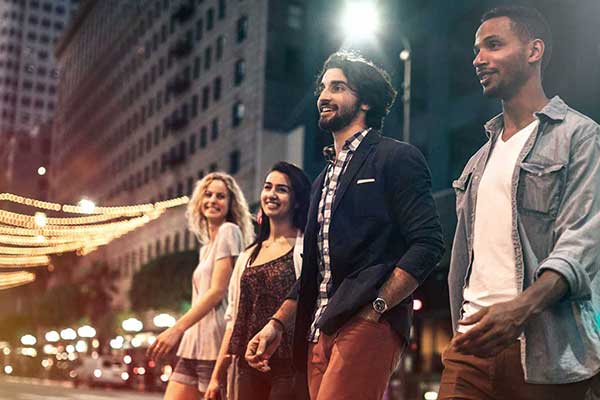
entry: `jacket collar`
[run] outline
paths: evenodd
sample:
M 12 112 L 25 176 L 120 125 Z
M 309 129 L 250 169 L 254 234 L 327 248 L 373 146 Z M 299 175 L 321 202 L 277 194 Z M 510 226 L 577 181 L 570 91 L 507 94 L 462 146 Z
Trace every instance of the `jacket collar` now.
M 541 120 L 544 118 L 554 122 L 559 122 L 565 119 L 568 109 L 567 104 L 558 96 L 554 96 L 548 103 L 546 106 L 539 111 L 534 113 L 537 118 Z M 485 124 L 485 130 L 488 137 L 495 137 L 502 129 L 504 125 L 503 115 L 501 112 Z

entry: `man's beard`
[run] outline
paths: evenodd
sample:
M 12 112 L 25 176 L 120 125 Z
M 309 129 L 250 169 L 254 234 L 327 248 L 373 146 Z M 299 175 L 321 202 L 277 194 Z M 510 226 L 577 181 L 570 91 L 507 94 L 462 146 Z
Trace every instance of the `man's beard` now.
M 358 101 L 348 107 L 338 107 L 337 113 L 332 117 L 328 119 L 320 118 L 318 124 L 320 129 L 330 132 L 336 132 L 342 129 L 351 123 L 351 121 L 355 118 L 359 111 L 359 103 Z

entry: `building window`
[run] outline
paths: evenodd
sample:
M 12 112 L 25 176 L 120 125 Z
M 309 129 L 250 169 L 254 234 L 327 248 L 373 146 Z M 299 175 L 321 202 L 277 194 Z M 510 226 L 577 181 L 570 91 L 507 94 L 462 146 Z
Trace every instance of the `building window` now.
M 240 43 L 244 41 L 247 37 L 248 33 L 248 18 L 247 16 L 243 16 L 238 19 L 237 24 L 237 42 Z
M 226 14 L 226 0 L 219 0 L 218 3 L 218 19 L 221 20 L 225 18 Z
M 223 56 L 224 46 L 224 37 L 222 36 L 217 37 L 216 46 L 215 57 L 217 61 L 220 61 L 221 60 Z
M 194 74 L 193 72 L 194 79 L 198 79 L 200 76 L 200 65 L 201 67 L 200 61 L 200 57 L 195 57 L 194 60 Z
M 221 77 L 216 77 L 213 83 L 213 98 L 215 102 L 219 101 L 221 96 L 221 91 L 222 81 Z
M 200 131 L 200 148 L 205 148 L 207 145 L 207 128 L 203 126 Z M 202 178 L 197 178 L 200 179 Z
M 191 155 L 195 154 L 196 150 L 197 142 L 197 138 L 196 133 L 192 133 L 189 140 L 189 149 L 190 155 Z
M 240 59 L 235 63 L 234 78 L 234 86 L 238 86 L 242 83 L 245 78 L 246 70 L 245 61 L 244 59 Z
M 206 29 L 207 31 L 211 31 L 213 29 L 214 25 L 214 10 L 213 8 L 209 8 L 206 12 Z
M 218 118 L 214 118 L 211 123 L 211 140 L 213 141 L 217 139 L 219 135 L 219 123 Z
M 204 54 L 204 69 L 207 70 L 210 68 L 212 56 L 212 48 L 209 46 L 205 49 Z
M 196 117 L 198 113 L 198 102 L 199 102 L 197 94 L 192 97 L 191 103 L 192 101 L 191 109 L 191 113 L 192 117 Z
M 245 110 L 244 104 L 238 101 L 233 105 L 232 110 L 232 126 L 235 127 L 239 126 L 244 118 Z
M 180 248 L 180 236 L 178 232 L 176 232 L 174 238 L 174 250 L 175 252 L 179 252 Z
M 194 178 L 192 177 L 188 177 L 187 180 L 187 195 L 191 195 L 193 193 L 194 187 Z
M 230 163 L 229 172 L 231 175 L 235 174 L 239 171 L 240 167 L 240 151 L 238 150 L 234 150 L 236 151 L 231 152 L 229 156 L 229 165 Z
M 205 86 L 203 89 L 202 96 L 202 109 L 205 110 L 209 107 L 210 93 L 210 88 L 209 86 Z
M 202 39 L 203 35 L 203 21 L 201 18 L 196 21 L 196 40 L 199 41 Z

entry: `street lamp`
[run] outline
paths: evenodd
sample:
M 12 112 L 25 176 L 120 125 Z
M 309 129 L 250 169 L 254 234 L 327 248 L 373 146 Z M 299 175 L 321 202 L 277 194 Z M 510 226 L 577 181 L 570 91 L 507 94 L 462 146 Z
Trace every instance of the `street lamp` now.
M 34 215 L 34 221 L 35 225 L 41 228 L 43 228 L 47 223 L 47 217 L 45 213 L 41 212 L 36 212 Z
M 412 56 L 410 43 L 406 36 L 401 35 L 401 39 L 403 44 L 404 49 L 399 54 L 399 58 L 404 64 L 403 97 L 402 95 L 403 109 L 403 142 L 410 143 L 410 110 L 411 88 L 411 60 Z
M 122 327 L 125 331 L 130 332 L 140 332 L 143 328 L 143 323 L 139 320 L 135 318 L 128 318 L 122 322 Z
M 56 331 L 50 331 L 45 334 L 45 338 L 47 342 L 57 342 L 60 340 L 60 336 L 58 332 Z
M 67 329 L 63 329 L 60 333 L 61 338 L 65 340 L 72 340 L 76 339 L 77 335 L 77 334 L 74 329 L 70 328 L 65 328 Z
M 154 317 L 153 322 L 155 326 L 161 328 L 165 328 L 172 327 L 175 323 L 176 321 L 174 317 L 168 314 L 164 313 L 163 313 Z
M 40 166 L 37 171 L 38 175 L 42 176 L 46 174 L 47 171 L 45 167 L 44 166 Z
M 32 346 L 36 344 L 37 343 L 37 339 L 32 335 L 28 334 L 21 337 L 21 343 L 26 346 Z
M 349 39 L 366 40 L 373 38 L 377 31 L 378 27 L 378 18 L 376 5 L 373 0 L 361 0 L 357 1 L 348 1 L 341 19 L 342 28 Z
M 96 208 L 96 204 L 92 201 L 88 199 L 84 198 L 80 200 L 78 204 L 84 214 L 92 214 Z

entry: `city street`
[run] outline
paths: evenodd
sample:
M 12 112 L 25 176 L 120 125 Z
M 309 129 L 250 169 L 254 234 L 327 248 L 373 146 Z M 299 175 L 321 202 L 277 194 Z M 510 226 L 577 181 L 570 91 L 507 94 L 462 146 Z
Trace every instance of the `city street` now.
M 120 399 L 137 400 L 162 399 L 162 394 L 158 393 L 147 394 L 130 390 L 108 389 L 101 388 L 89 389 L 85 387 L 76 389 L 69 383 L 45 382 L 39 379 L 3 377 L 0 380 L 0 400 L 97 400 Z

